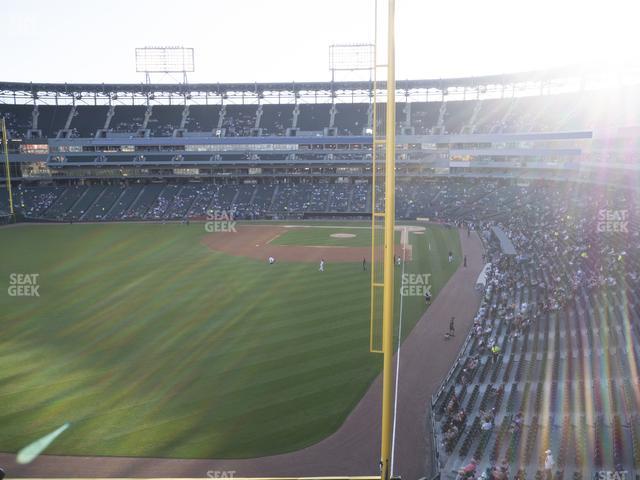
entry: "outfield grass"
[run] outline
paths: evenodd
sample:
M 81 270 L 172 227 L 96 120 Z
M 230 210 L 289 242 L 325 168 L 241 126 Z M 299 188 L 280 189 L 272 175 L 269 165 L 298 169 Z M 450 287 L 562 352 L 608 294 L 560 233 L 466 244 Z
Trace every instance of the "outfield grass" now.
M 349 228 L 342 226 L 339 228 L 330 228 L 326 226 L 289 228 L 269 243 L 276 245 L 328 246 L 337 247 L 362 247 L 371 246 L 372 229 L 364 226 L 356 228 Z M 346 238 L 338 238 L 330 236 L 337 233 L 354 235 L 354 237 Z M 400 242 L 400 232 L 396 232 L 395 241 L 398 245 Z M 381 229 L 378 237 L 382 237 L 382 231 Z
M 0 280 L 5 288 L 0 293 L 0 426 L 0 451 L 13 452 L 70 420 L 72 426 L 49 448 L 48 453 L 79 455 L 116 455 L 195 458 L 253 457 L 295 450 L 319 441 L 337 429 L 367 389 L 381 367 L 381 357 L 369 353 L 369 276 L 358 263 L 332 263 L 322 275 L 311 264 L 282 262 L 268 267 L 261 261 L 229 256 L 211 251 L 199 242 L 205 233 L 202 225 L 144 224 L 76 225 L 0 228 Z M 432 272 L 433 293 L 437 292 L 457 265 L 446 262 L 447 251 L 460 252 L 457 236 L 453 230 L 429 228 L 425 235 L 411 235 L 415 261 L 407 265 L 407 272 Z M 11 273 L 39 273 L 39 297 L 10 297 L 7 290 Z M 404 297 L 404 336 L 408 333 L 424 309 L 422 298 Z

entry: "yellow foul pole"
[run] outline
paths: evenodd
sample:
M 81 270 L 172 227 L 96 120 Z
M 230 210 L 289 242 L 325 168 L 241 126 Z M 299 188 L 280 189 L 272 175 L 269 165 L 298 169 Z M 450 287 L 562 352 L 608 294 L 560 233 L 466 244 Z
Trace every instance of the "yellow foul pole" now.
M 382 410 L 381 465 L 381 480 L 389 480 L 391 473 L 391 465 L 393 402 L 393 380 L 392 376 L 394 307 L 394 243 L 395 209 L 395 122 L 396 118 L 395 97 L 395 0 L 389 0 L 388 7 L 388 38 L 386 128 L 385 138 L 386 142 L 385 159 L 385 214 L 384 237 L 384 271 L 382 344 L 383 350 L 383 377 Z
M 7 134 L 6 127 L 5 119 L 3 116 L 2 121 L 2 139 L 4 151 L 5 161 L 5 168 L 7 189 L 9 198 L 10 213 L 13 218 L 14 215 L 14 210 L 12 193 L 11 186 L 10 167 L 9 163 Z

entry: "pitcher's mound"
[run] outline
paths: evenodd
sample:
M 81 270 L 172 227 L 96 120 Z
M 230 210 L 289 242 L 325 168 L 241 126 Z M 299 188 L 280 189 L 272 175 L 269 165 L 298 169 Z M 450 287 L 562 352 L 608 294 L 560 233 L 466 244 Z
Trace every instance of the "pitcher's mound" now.
M 337 238 L 353 238 L 357 236 L 355 234 L 345 233 L 333 233 L 335 234 L 331 234 L 330 237 Z

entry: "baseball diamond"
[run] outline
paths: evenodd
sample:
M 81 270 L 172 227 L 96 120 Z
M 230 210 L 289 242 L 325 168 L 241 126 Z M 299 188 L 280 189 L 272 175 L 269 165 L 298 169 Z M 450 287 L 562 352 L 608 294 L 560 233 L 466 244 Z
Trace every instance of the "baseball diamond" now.
M 0 255 L 0 279 L 17 269 L 39 272 L 40 296 L 35 304 L 22 298 L 2 297 L 3 327 L 7 341 L 0 350 L 10 376 L 4 379 L 3 393 L 7 404 L 0 450 L 36 438 L 58 422 L 70 421 L 72 435 L 63 436 L 47 451 L 54 454 L 196 458 L 247 458 L 287 452 L 311 445 L 337 430 L 379 373 L 379 360 L 367 351 L 369 276 L 359 266 L 363 255 L 370 257 L 370 247 L 316 248 L 304 245 L 274 246 L 272 251 L 253 247 L 252 242 L 261 242 L 288 228 L 276 225 L 239 225 L 236 233 L 207 233 L 202 223 L 185 224 L 27 225 L 1 230 L 2 239 L 15 247 Z M 440 291 L 458 265 L 448 265 L 445 253 L 453 243 L 458 253 L 458 231 L 431 224 L 426 231 L 435 249 L 428 253 L 423 237 L 409 237 L 417 254 L 404 267 L 407 272 L 429 272 L 434 293 Z M 404 298 L 403 335 L 407 336 L 425 310 L 420 296 Z M 325 242 L 333 228 L 307 226 L 305 241 Z M 190 439 L 171 446 L 161 439 L 171 439 L 188 430 Z M 310 264 L 324 255 L 327 265 L 323 276 Z M 37 249 L 44 234 L 48 249 Z M 269 253 L 277 260 L 272 266 L 267 263 Z M 44 415 L 51 419 L 42 424 L 36 420 Z M 341 371 L 340 375 L 322 374 L 331 370 Z M 370 229 L 362 228 L 370 242 Z M 44 344 L 51 355 L 41 353 Z

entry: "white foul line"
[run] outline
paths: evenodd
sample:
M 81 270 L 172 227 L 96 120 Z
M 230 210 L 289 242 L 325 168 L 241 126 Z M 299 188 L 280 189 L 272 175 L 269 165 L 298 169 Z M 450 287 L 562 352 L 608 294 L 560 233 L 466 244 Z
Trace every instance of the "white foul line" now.
M 394 403 L 394 413 L 393 422 L 392 439 L 391 464 L 391 477 L 393 477 L 394 467 L 395 442 L 396 432 L 397 411 L 398 393 L 399 370 L 400 362 L 401 339 L 402 327 L 403 297 L 401 294 L 400 300 L 399 323 L 397 355 L 395 382 Z M 406 245 L 403 245 L 403 252 L 402 269 L 401 282 L 404 275 L 405 267 L 405 261 Z M 405 226 L 405 231 L 408 241 L 408 234 Z

